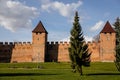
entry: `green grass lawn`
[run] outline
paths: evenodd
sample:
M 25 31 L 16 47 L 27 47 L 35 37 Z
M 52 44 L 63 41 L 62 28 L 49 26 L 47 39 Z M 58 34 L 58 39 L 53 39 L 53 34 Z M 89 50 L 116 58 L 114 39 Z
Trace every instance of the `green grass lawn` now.
M 80 77 L 79 73 L 72 73 L 70 66 L 70 64 L 68 63 L 38 63 L 40 64 L 36 63 L 0 63 L 0 80 L 120 80 L 120 73 L 117 71 L 115 66 L 114 63 L 100 63 L 96 62 L 98 63 L 91 63 L 91 67 L 83 67 L 83 74 L 85 75 L 81 76 Z M 40 66 L 39 67 L 39 68 L 36 67 Z

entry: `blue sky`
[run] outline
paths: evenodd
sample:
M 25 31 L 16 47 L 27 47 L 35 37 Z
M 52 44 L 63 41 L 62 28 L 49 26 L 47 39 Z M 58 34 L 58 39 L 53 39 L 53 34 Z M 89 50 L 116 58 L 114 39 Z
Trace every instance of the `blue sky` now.
M 90 40 L 100 32 L 106 22 L 107 21 L 108 21 L 112 24 L 114 23 L 117 17 L 120 17 L 120 4 L 119 6 L 120 0 L 0 0 L 0 41 L 4 42 L 6 41 L 10 42 L 11 41 L 32 41 L 32 35 L 31 31 L 35 28 L 39 21 L 41 21 L 48 32 L 48 41 L 64 41 L 68 40 L 70 35 L 70 31 L 72 27 L 73 19 L 75 11 L 79 11 L 80 23 L 82 27 L 83 33 L 87 41 L 88 40 L 89 41 Z

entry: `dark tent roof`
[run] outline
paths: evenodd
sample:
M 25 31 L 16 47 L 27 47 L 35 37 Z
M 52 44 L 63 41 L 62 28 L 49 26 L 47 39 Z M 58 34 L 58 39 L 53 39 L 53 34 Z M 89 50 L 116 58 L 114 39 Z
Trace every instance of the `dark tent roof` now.
M 104 27 L 100 33 L 115 33 L 115 31 L 110 24 L 109 21 L 107 21 Z
M 43 33 L 48 33 L 44 27 L 41 21 L 40 21 L 37 26 L 36 26 L 32 32 L 34 33 L 38 32 Z

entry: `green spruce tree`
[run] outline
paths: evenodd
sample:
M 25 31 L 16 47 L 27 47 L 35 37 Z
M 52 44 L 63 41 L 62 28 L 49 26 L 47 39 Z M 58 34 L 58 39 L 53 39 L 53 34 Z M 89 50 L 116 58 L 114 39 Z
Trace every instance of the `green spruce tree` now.
M 71 31 L 70 44 L 71 46 L 69 48 L 69 54 L 71 62 L 71 66 L 73 70 L 73 72 L 79 71 L 78 72 L 81 74 L 79 75 L 83 75 L 82 66 L 90 66 L 90 57 L 91 53 L 89 53 L 88 49 L 88 45 L 86 44 L 84 39 L 82 30 L 81 26 L 79 22 L 78 12 L 76 12 L 75 15 L 73 25 L 73 27 Z
M 118 70 L 119 72 L 120 70 L 120 21 L 119 16 L 116 20 L 116 21 L 113 25 L 115 26 L 116 36 L 116 53 L 115 57 L 116 57 L 115 63 Z

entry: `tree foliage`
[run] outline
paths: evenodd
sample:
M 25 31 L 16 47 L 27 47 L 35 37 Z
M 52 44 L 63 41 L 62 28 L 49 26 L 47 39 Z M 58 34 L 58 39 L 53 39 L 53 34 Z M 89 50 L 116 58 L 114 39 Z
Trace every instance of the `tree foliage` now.
M 115 63 L 118 70 L 119 72 L 120 70 L 120 21 L 119 16 L 116 20 L 116 21 L 113 25 L 115 26 L 116 36 L 116 53 L 115 57 L 116 57 Z
M 91 53 L 89 53 L 88 49 L 88 45 L 86 44 L 84 39 L 82 30 L 81 26 L 79 22 L 78 12 L 76 12 L 75 15 L 73 25 L 73 27 L 70 33 L 71 33 L 70 41 L 70 45 L 71 45 L 69 49 L 69 54 L 71 62 L 71 66 L 73 70 L 73 72 L 79 71 L 78 72 L 82 75 L 83 74 L 82 70 L 82 66 L 90 66 L 90 57 Z

